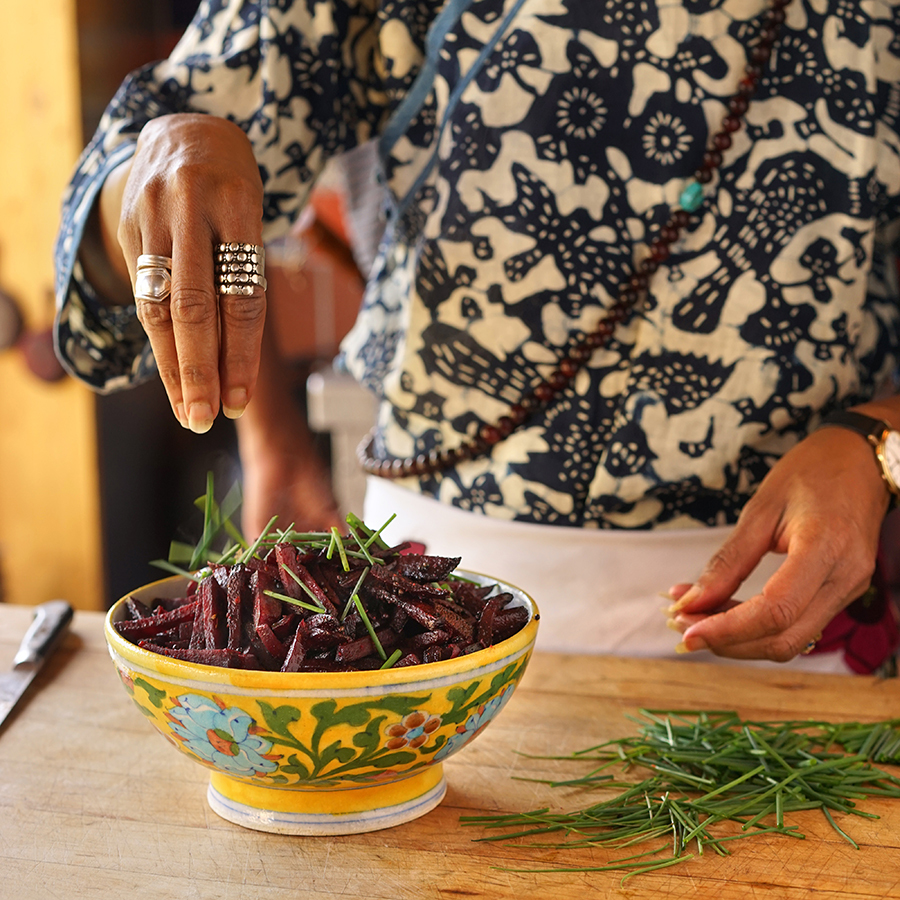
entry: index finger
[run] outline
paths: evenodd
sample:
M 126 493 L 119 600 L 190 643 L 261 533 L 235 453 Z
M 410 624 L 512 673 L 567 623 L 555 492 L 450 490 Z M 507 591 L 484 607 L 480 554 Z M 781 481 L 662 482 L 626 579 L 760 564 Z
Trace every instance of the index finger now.
M 822 629 L 839 609 L 847 587 L 832 563 L 816 551 L 816 543 L 797 539 L 789 549 L 783 562 L 768 580 L 760 593 L 720 614 L 707 617 L 689 627 L 684 633 L 683 643 L 688 651 L 704 645 L 719 655 L 746 655 L 738 647 L 757 649 L 768 645 L 770 658 L 785 659 L 795 655 L 795 645 L 803 646 L 808 638 L 808 632 Z

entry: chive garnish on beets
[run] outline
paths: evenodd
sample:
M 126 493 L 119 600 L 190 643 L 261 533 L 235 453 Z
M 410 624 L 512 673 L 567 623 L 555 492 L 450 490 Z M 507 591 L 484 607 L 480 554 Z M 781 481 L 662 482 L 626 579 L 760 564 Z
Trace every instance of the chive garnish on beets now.
M 336 526 L 332 526 L 331 531 L 333 539 L 338 549 L 342 566 L 345 572 L 350 571 L 350 568 L 348 559 L 346 549 L 339 531 Z
M 321 605 L 308 603 L 304 601 L 294 598 L 282 593 L 271 590 L 265 590 L 263 593 L 268 596 L 316 613 L 320 613 L 325 610 Z
M 351 608 L 358 598 L 358 593 L 370 570 L 368 567 L 362 571 L 342 612 L 340 620 L 343 623 L 349 613 Z
M 374 645 L 379 655 L 383 660 L 387 660 L 387 655 L 377 635 L 369 617 L 360 599 L 358 594 L 354 593 L 352 599 Z
M 618 849 L 666 837 L 666 843 L 644 853 L 613 859 L 601 866 L 496 867 L 508 872 L 627 872 L 623 879 L 682 862 L 711 849 L 720 855 L 730 854 L 725 843 L 761 833 L 804 839 L 797 824 L 786 824 L 791 812 L 818 809 L 837 834 L 856 849 L 860 847 L 835 819 L 835 813 L 876 819 L 877 815 L 858 808 L 856 802 L 872 796 L 900 798 L 900 778 L 875 767 L 874 762 L 900 764 L 900 718 L 872 724 L 802 720 L 760 721 L 744 720 L 732 711 L 703 712 L 641 709 L 638 735 L 610 741 L 565 756 L 528 758 L 599 763 L 585 775 L 565 780 L 525 779 L 558 787 L 620 791 L 615 796 L 571 812 L 551 812 L 548 807 L 525 813 L 460 817 L 461 824 L 504 831 L 476 839 L 480 841 L 529 840 L 527 846 L 558 851 L 593 848 Z M 639 768 L 652 773 L 638 781 L 619 780 L 607 770 L 617 767 L 622 775 Z M 719 833 L 718 824 L 740 825 L 738 833 Z
M 326 610 L 322 605 L 320 600 L 308 585 L 294 572 L 286 564 L 281 567 L 288 575 L 290 575 L 297 584 L 312 600 L 315 605 L 314 607 L 306 606 L 306 608 L 314 609 L 318 612 L 322 612 Z M 284 599 L 284 595 L 279 595 L 278 599 Z

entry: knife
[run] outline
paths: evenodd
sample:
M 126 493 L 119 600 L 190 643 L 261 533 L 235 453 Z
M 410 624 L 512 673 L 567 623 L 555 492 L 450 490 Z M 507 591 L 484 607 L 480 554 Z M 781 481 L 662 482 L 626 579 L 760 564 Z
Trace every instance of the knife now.
M 62 600 L 52 600 L 36 606 L 34 613 L 34 618 L 26 633 L 14 658 L 12 671 L 0 676 L 0 730 L 2 728 L 11 711 L 30 685 L 35 676 L 57 645 L 73 616 L 73 610 L 70 604 Z

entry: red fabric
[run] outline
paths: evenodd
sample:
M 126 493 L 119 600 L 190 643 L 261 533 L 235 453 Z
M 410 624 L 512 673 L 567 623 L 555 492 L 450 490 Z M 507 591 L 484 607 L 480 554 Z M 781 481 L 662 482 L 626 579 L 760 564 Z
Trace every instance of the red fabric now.
M 900 629 L 898 625 L 898 610 L 885 577 L 883 560 L 879 559 L 871 586 L 861 597 L 852 603 L 828 624 L 812 653 L 832 652 L 842 649 L 845 662 L 851 670 L 858 674 L 871 674 L 878 670 L 897 650 L 900 643 Z

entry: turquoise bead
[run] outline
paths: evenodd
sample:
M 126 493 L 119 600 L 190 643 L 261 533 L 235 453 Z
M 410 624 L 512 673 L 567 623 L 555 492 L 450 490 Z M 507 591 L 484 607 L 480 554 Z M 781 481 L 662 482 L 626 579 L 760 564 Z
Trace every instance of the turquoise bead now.
M 693 212 L 697 210 L 704 200 L 703 187 L 698 181 L 692 181 L 684 188 L 679 197 L 679 203 L 682 209 L 688 212 Z

